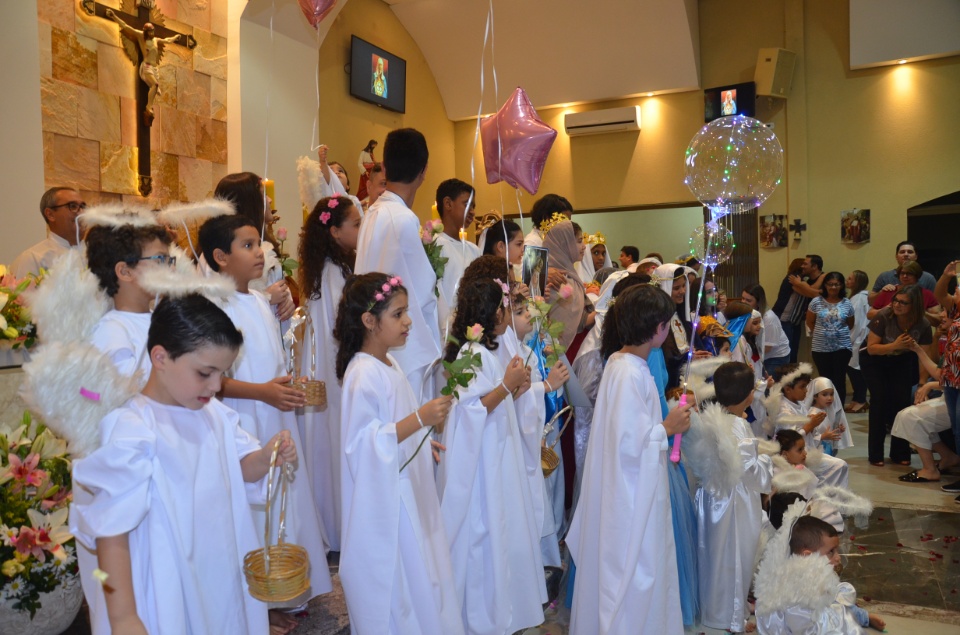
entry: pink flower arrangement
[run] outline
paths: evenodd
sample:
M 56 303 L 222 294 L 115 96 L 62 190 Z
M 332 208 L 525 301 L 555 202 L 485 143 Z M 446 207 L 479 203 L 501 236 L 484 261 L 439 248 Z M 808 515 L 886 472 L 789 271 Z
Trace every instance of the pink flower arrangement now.
M 71 495 L 70 462 L 65 441 L 26 414 L 17 422 L 0 422 L 0 446 L 6 451 L 0 455 L 0 595 L 14 611 L 25 611 L 32 616 L 40 606 L 40 595 L 54 590 L 77 573 L 73 537 L 67 525 Z

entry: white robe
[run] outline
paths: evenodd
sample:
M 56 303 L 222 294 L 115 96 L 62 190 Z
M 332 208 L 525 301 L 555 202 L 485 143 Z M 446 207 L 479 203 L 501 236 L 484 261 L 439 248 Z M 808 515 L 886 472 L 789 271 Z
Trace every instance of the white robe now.
M 521 439 L 525 467 L 531 495 L 531 503 L 535 521 L 540 529 L 540 538 L 556 533 L 551 519 L 549 528 L 545 522 L 545 487 L 541 461 L 541 447 L 546 410 L 544 400 L 545 388 L 538 369 L 531 359 L 531 388 L 514 401 Z M 508 327 L 506 333 L 498 338 L 501 345 L 495 352 L 503 368 L 517 355 L 526 360 L 530 354 L 530 348 L 519 342 L 512 327 Z
M 297 416 L 305 452 L 303 460 L 310 478 L 314 498 L 331 552 L 340 550 L 341 515 L 340 490 L 340 419 L 341 387 L 335 373 L 338 344 L 333 335 L 337 309 L 345 282 L 343 274 L 339 267 L 328 259 L 325 263 L 321 279 L 321 297 L 308 299 L 306 306 L 312 322 L 312 331 L 304 333 L 308 340 L 304 342 L 299 371 L 302 376 L 311 376 L 311 365 L 315 366 L 315 373 L 311 378 L 325 382 L 327 402 L 326 408 L 307 407 Z
M 95 551 L 97 538 L 129 533 L 133 589 L 139 618 L 151 635 L 173 635 L 219 633 L 249 633 L 260 635 L 268 632 L 267 605 L 250 597 L 241 567 L 244 555 L 260 546 L 249 511 L 248 493 L 261 489 L 243 481 L 239 460 L 260 448 L 257 440 L 240 428 L 237 415 L 215 399 L 199 411 L 163 405 L 139 394 L 123 407 L 110 413 L 101 423 L 102 447 L 73 464 L 74 501 L 70 513 L 70 528 L 80 544 Z M 81 561 L 81 578 L 90 606 L 105 607 L 102 590 L 87 562 Z M 111 633 L 106 613 L 96 610 L 91 611 L 92 633 L 99 635 Z
M 444 274 L 438 285 L 440 295 L 437 302 L 439 322 L 439 331 L 441 336 L 446 335 L 448 322 L 452 322 L 459 284 L 467 266 L 482 254 L 478 247 L 469 241 L 452 238 L 442 232 L 436 239 L 442 250 L 442 255 L 448 259 L 444 269 Z M 503 281 L 507 282 L 507 272 L 504 268 Z
M 368 211 L 360 228 L 355 269 L 356 273 L 380 272 L 399 276 L 408 292 L 409 314 L 412 320 L 412 328 L 405 346 L 391 351 L 405 370 L 418 401 L 425 401 L 432 397 L 430 385 L 421 393 L 426 370 L 442 353 L 437 309 L 436 276 L 424 250 L 419 231 L 419 220 L 399 196 L 387 190 Z
M 410 415 L 418 406 L 402 369 L 391 356 L 391 367 L 366 354 L 358 353 L 348 365 L 343 381 L 341 426 L 343 454 L 341 468 L 343 525 L 339 572 L 349 613 L 352 633 L 363 635 L 430 633 L 455 635 L 464 633 L 460 604 L 455 591 L 449 549 L 438 500 L 429 440 L 402 473 L 399 468 L 411 457 L 427 431 L 419 431 L 398 444 L 395 424 Z
M 819 449 L 820 441 L 815 428 L 812 433 L 804 433 L 801 421 L 809 415 L 806 406 L 793 402 L 785 397 L 780 398 L 780 409 L 776 421 L 776 431 L 787 428 L 793 429 L 803 435 L 808 449 Z M 818 465 L 813 468 L 822 484 L 830 485 L 849 489 L 848 464 L 843 460 L 825 454 Z
M 941 440 L 939 433 L 950 429 L 951 425 L 944 398 L 941 396 L 904 409 L 897 414 L 890 434 L 904 439 L 920 448 L 931 450 L 933 445 Z
M 729 433 L 736 438 L 743 470 L 740 480 L 732 492 L 724 495 L 712 490 L 709 483 L 703 483 L 696 493 L 695 501 L 698 530 L 698 567 L 700 594 L 701 623 L 712 628 L 742 632 L 750 614 L 747 599 L 754 570 L 763 516 L 761 494 L 770 494 L 772 473 L 770 457 L 757 454 L 758 441 L 753 435 L 748 423 L 741 418 L 730 415 L 725 419 L 730 423 Z
M 571 635 L 639 634 L 660 635 L 683 633 L 679 586 L 667 473 L 668 447 L 656 385 L 644 359 L 627 353 L 616 353 L 609 358 L 600 384 L 594 416 L 595 426 L 589 441 L 579 501 L 566 541 L 577 568 L 570 627 Z
M 280 329 L 266 298 L 254 290 L 246 294 L 238 292 L 231 296 L 223 308 L 244 337 L 243 346 L 230 375 L 236 380 L 253 383 L 265 383 L 286 374 Z M 328 568 L 325 561 L 326 541 L 315 505 L 309 477 L 301 459 L 295 468 L 294 479 L 289 485 L 286 522 L 286 541 L 306 548 L 311 560 L 310 574 L 311 588 L 308 594 L 290 602 L 290 606 L 296 606 L 311 597 L 329 592 L 332 588 Z M 266 403 L 249 399 L 225 398 L 224 403 L 239 413 L 241 426 L 264 444 L 281 430 L 288 430 L 300 457 L 305 456 L 294 412 L 283 412 Z M 252 505 L 255 525 L 261 529 L 266 521 L 264 505 Z M 271 534 L 279 527 L 279 494 L 276 503 L 271 505 Z
M 146 351 L 147 341 L 151 318 L 151 313 L 137 313 L 115 310 L 110 310 L 97 322 L 92 335 L 92 345 L 107 355 L 122 375 L 132 377 L 138 370 L 142 372 L 141 385 L 145 385 L 150 373 L 152 366 L 149 356 Z
M 495 353 L 478 344 L 468 344 L 465 349 L 481 355 L 481 367 L 468 387 L 462 389 L 441 437 L 446 451 L 437 473 L 442 515 L 451 550 L 451 560 L 457 593 L 462 602 L 465 631 L 473 635 L 508 635 L 543 622 L 542 605 L 547 599 L 540 549 L 540 527 L 535 520 L 513 397 L 509 396 L 488 414 L 480 400 L 499 386 L 505 371 Z

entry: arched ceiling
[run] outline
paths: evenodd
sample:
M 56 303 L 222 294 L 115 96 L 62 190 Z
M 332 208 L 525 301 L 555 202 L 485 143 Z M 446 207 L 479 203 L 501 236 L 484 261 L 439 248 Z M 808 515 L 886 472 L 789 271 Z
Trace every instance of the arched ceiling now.
M 516 86 L 522 86 L 537 107 L 614 99 L 642 94 L 691 90 L 699 88 L 699 42 L 697 0 L 498 0 L 493 2 L 496 68 L 502 102 Z M 421 49 L 436 79 L 448 115 L 453 121 L 477 116 L 480 92 L 480 64 L 489 0 L 385 0 Z M 498 109 L 492 98 L 492 79 L 488 74 L 484 112 Z
M 699 42 L 697 0 L 493 0 L 495 58 L 501 103 L 517 85 L 523 87 L 537 108 L 614 99 L 650 93 L 674 92 L 699 89 Z M 480 96 L 480 64 L 490 0 L 384 0 L 418 44 L 436 80 L 449 119 L 460 120 L 477 116 Z M 273 15 L 275 30 L 306 43 L 315 42 L 316 33 L 300 15 L 296 0 L 249 0 L 242 18 L 267 26 Z M 494 101 L 489 49 L 483 113 L 496 111 L 501 104 Z M 321 39 L 349 0 L 339 0 L 333 13 L 321 25 Z

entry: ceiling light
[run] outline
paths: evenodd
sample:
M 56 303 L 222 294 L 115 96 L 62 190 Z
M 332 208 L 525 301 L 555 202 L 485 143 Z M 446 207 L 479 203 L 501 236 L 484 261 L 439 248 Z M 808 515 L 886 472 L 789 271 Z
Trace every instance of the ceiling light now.
M 653 97 L 654 95 L 654 93 L 652 92 L 648 92 L 647 95 L 647 97 Z
M 907 60 L 905 59 L 899 59 L 897 63 L 898 65 L 902 65 L 907 63 Z

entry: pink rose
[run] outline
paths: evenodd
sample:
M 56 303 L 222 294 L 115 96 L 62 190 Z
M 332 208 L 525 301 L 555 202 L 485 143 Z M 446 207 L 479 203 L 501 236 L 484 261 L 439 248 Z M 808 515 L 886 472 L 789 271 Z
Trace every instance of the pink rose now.
M 573 291 L 573 287 L 568 283 L 561 285 L 558 292 L 560 297 L 564 299 L 568 299 L 572 297 Z
M 333 198 L 333 199 L 329 201 L 327 207 L 330 209 L 334 209 L 339 206 L 339 201 L 335 198 Z
M 383 294 L 379 292 L 375 294 L 375 299 L 377 302 L 381 302 L 386 298 Z
M 473 342 L 479 342 L 483 335 L 484 329 L 479 323 L 475 323 L 475 324 L 467 328 L 466 333 L 466 340 Z
M 322 212 L 319 217 L 320 222 L 325 225 L 327 224 L 331 217 L 331 214 L 328 212 Z
M 390 279 L 389 283 L 393 286 L 397 286 L 401 284 L 401 279 L 399 276 L 395 276 Z
M 276 236 L 278 240 L 283 241 L 287 239 L 288 233 L 286 228 L 282 227 L 276 231 Z
M 388 283 L 384 283 L 381 288 L 383 292 L 389 292 L 391 288 L 390 284 Z

